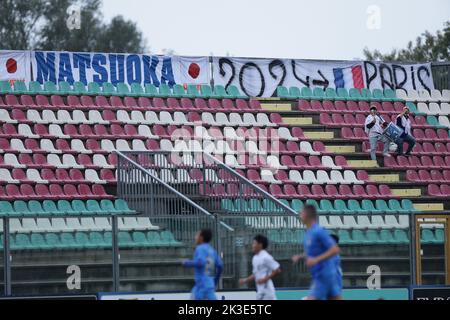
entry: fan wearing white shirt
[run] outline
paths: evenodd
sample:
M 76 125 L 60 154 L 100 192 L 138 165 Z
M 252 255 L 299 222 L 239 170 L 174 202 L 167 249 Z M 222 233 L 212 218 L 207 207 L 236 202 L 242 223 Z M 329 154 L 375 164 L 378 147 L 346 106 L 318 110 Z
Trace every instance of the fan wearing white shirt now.
M 280 265 L 266 250 L 268 247 L 268 239 L 262 235 L 258 235 L 253 239 L 252 248 L 254 255 L 252 262 L 253 268 L 253 273 L 248 277 L 240 280 L 240 285 L 244 285 L 254 281 L 256 282 L 257 296 L 257 300 L 276 300 L 275 288 L 272 279 L 281 273 Z
M 384 147 L 383 156 L 390 156 L 389 151 L 390 142 L 384 134 L 384 129 L 387 125 L 386 121 L 379 115 L 377 108 L 373 106 L 370 110 L 370 115 L 366 118 L 365 127 L 365 132 L 368 134 L 370 143 L 370 151 L 371 159 L 377 161 L 376 154 L 378 141 L 384 142 Z

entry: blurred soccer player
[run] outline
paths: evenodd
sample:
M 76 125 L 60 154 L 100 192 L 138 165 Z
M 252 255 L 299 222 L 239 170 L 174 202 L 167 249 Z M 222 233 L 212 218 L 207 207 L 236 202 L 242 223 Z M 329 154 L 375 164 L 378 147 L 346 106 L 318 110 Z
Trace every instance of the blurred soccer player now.
M 198 232 L 195 238 L 195 242 L 197 246 L 195 251 L 193 260 L 187 260 L 183 262 L 183 266 L 189 268 L 194 268 L 195 274 L 195 285 L 192 291 L 192 300 L 217 300 L 215 289 L 220 279 L 223 269 L 223 264 L 218 254 L 210 245 L 212 238 L 212 230 L 205 229 Z
M 303 224 L 308 228 L 304 238 L 304 248 L 306 264 L 310 270 L 312 277 L 312 285 L 307 300 L 341 300 L 342 286 L 338 279 L 338 271 L 336 267 L 336 260 L 335 256 L 339 255 L 340 251 L 339 247 L 327 231 L 318 224 L 318 215 L 315 207 L 311 205 L 306 205 L 301 213 L 300 218 Z M 298 263 L 304 256 L 299 255 L 292 258 L 294 263 Z
M 253 273 L 248 277 L 240 280 L 240 285 L 244 285 L 253 281 L 256 281 L 257 295 L 257 300 L 276 300 L 275 288 L 272 279 L 281 273 L 280 265 L 266 250 L 268 247 L 268 239 L 262 235 L 258 235 L 253 239 L 252 248 L 254 255 L 252 262 L 253 268 Z

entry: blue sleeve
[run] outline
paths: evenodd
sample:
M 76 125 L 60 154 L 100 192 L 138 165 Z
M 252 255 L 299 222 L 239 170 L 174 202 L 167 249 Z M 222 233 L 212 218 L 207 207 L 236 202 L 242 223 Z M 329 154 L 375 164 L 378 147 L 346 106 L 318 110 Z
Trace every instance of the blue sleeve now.
M 317 234 L 318 239 L 322 244 L 327 251 L 333 247 L 336 246 L 336 243 L 330 235 L 325 229 L 321 229 Z
M 199 268 L 205 266 L 206 264 L 205 252 L 203 251 L 199 248 L 198 247 L 195 251 L 194 258 L 193 260 L 185 261 L 183 265 L 184 267 L 193 268 Z
M 215 263 L 216 267 L 215 284 L 217 285 L 219 281 L 223 271 L 223 263 L 219 255 L 216 252 L 216 261 Z

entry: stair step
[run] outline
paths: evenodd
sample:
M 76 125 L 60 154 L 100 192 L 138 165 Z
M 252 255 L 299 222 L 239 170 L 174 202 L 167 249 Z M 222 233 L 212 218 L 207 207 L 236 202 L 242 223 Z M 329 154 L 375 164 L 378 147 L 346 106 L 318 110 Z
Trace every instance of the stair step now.
M 397 174 L 387 174 L 385 175 L 369 175 L 370 180 L 374 182 L 385 183 L 401 182 L 400 181 L 400 176 Z
M 422 196 L 422 194 L 421 189 L 391 189 L 393 195 L 400 197 L 418 197 Z
M 428 212 L 443 211 L 444 209 L 444 204 L 442 203 L 416 203 L 415 205 L 414 203 L 414 208 L 419 211 L 424 212 Z
M 358 168 L 362 169 L 367 168 L 378 168 L 378 164 L 377 161 L 371 160 L 348 160 L 347 162 L 349 166 L 353 167 L 358 169 Z
M 316 140 L 328 140 L 336 138 L 334 132 L 304 132 L 305 137 L 309 139 Z
M 326 146 L 326 150 L 329 152 L 339 154 L 355 153 L 356 151 L 356 147 L 354 146 Z
M 311 118 L 295 118 L 289 117 L 291 118 L 283 118 L 283 120 L 284 124 L 291 125 L 312 125 L 313 123 L 313 119 Z
M 292 111 L 292 106 L 289 104 L 261 104 L 262 109 L 269 111 Z

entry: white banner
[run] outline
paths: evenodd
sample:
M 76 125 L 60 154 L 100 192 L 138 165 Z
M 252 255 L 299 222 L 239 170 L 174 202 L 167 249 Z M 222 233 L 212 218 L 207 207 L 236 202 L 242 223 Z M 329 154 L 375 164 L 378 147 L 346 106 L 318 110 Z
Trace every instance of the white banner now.
M 63 81 L 71 83 L 78 81 L 85 83 L 94 82 L 100 83 L 107 82 L 115 84 L 123 82 L 128 84 L 137 83 L 144 85 L 153 84 L 158 87 L 163 83 L 172 86 L 176 84 L 206 84 L 210 82 L 209 61 L 208 57 L 154 56 L 147 55 L 129 54 L 85 53 L 57 52 L 32 52 L 32 59 L 33 79 L 41 83 L 48 81 L 56 83 Z
M 0 51 L 0 80 L 3 81 L 5 80 L 13 82 L 16 81 L 23 81 L 28 83 L 31 80 L 30 75 L 30 51 Z
M 389 88 L 394 89 L 400 88 L 421 90 L 434 88 L 431 70 L 431 64 L 407 65 L 401 65 L 377 63 L 358 61 L 320 61 L 277 59 L 260 59 L 213 57 L 213 78 L 216 85 L 222 85 L 226 87 L 233 85 L 237 86 L 244 95 L 259 97 L 276 97 L 277 86 L 294 87 L 308 87 L 312 89 L 318 87 L 325 88 L 354 88 L 385 89 Z

